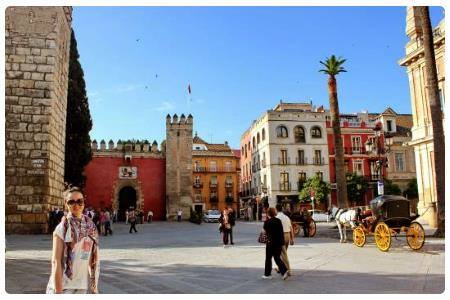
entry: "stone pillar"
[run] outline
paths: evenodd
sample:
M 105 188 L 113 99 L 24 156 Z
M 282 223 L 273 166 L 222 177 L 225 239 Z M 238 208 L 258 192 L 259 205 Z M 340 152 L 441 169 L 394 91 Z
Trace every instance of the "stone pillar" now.
M 179 120 L 176 114 L 174 114 L 172 121 L 169 114 L 166 119 L 166 140 L 165 144 L 166 166 L 166 203 L 167 219 L 172 220 L 176 219 L 178 209 L 181 208 L 183 212 L 182 218 L 185 220 L 189 218 L 192 205 L 192 156 L 193 134 L 193 119 L 190 114 L 187 119 L 183 114 Z
M 48 212 L 55 207 L 63 207 L 65 137 L 69 55 L 70 45 L 72 8 L 68 7 L 10 7 L 6 8 L 5 55 L 5 113 L 6 117 L 5 132 L 6 145 L 5 162 L 6 176 L 5 180 L 6 192 L 6 219 L 5 228 L 7 233 L 43 233 L 47 231 Z

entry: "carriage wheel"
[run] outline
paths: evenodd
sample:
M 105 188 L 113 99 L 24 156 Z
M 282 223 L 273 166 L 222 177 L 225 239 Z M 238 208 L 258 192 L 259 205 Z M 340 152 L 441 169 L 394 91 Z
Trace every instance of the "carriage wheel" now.
M 374 233 L 374 238 L 378 249 L 385 252 L 389 250 L 391 243 L 391 235 L 389 227 L 383 222 L 380 222 L 376 225 Z
M 422 248 L 424 244 L 425 240 L 425 232 L 421 224 L 417 222 L 412 222 L 407 230 L 406 237 L 407 243 L 411 249 L 416 250 L 418 250 Z
M 315 221 L 311 219 L 309 225 L 309 237 L 314 237 L 316 233 L 316 225 Z
M 294 223 L 293 226 L 293 228 L 295 236 L 299 236 L 298 235 L 300 232 L 300 226 L 298 224 Z
M 363 247 L 365 245 L 366 241 L 366 235 L 363 228 L 360 225 L 353 230 L 353 241 L 355 245 L 359 247 Z

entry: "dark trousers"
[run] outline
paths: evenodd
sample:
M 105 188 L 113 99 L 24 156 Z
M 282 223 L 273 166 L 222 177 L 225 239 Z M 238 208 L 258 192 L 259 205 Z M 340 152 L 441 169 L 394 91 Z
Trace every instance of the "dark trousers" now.
M 177 218 L 178 222 L 181 222 L 181 216 L 178 215 Z
M 232 225 L 229 231 L 230 241 L 231 244 L 234 244 L 233 239 L 233 227 Z
M 269 276 L 271 275 L 272 267 L 272 257 L 274 258 L 275 262 L 279 269 L 281 274 L 284 275 L 287 270 L 287 269 L 280 256 L 281 254 L 282 246 L 275 247 L 267 243 L 266 247 L 266 251 L 265 270 L 265 276 Z
M 228 229 L 224 228 L 222 232 L 223 236 L 223 243 L 224 245 L 228 245 L 229 237 L 230 233 L 230 229 Z
M 132 233 L 132 228 L 137 234 L 136 226 L 135 228 L 136 222 L 137 221 L 133 222 L 130 222 L 131 226 L 130 227 L 129 233 Z
M 105 237 L 106 235 L 107 237 L 108 233 L 112 235 L 113 233 L 111 229 L 111 225 L 110 221 L 106 221 L 105 224 Z

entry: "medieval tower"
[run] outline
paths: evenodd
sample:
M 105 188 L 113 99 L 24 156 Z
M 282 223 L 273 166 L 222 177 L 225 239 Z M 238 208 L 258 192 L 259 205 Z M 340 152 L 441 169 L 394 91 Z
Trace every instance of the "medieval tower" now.
M 193 136 L 193 117 L 190 115 L 186 118 L 183 113 L 180 118 L 175 114 L 172 119 L 169 114 L 166 118 L 166 182 L 166 216 L 168 220 L 173 220 L 177 215 L 177 210 L 181 208 L 183 212 L 182 216 L 183 220 L 189 218 L 190 212 L 192 205 L 192 158 Z
M 71 29 L 72 7 L 34 7 L 10 7 L 6 8 L 5 55 L 5 141 L 5 151 L 6 221 L 5 228 L 7 233 L 42 233 L 47 231 L 47 216 L 50 209 L 63 207 L 63 191 L 65 138 L 69 56 Z

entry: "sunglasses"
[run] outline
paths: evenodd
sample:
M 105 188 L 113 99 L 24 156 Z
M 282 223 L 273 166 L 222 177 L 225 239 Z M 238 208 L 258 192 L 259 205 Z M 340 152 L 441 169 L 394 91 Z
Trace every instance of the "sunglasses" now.
M 72 199 L 67 201 L 67 204 L 71 206 L 72 206 L 76 204 L 79 206 L 85 205 L 84 204 L 84 200 L 82 197 L 81 199 L 73 200 Z

